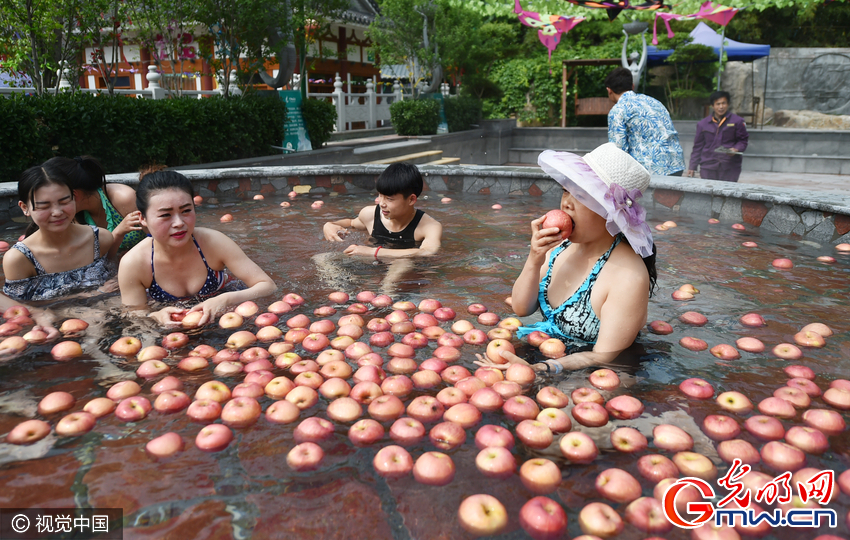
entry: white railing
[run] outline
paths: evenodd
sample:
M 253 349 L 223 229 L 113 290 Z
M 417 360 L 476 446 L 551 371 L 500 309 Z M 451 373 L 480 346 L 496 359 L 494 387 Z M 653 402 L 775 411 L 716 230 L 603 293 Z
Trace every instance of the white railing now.
M 307 96 L 311 98 L 330 99 L 336 108 L 337 114 L 337 121 L 334 131 L 339 132 L 351 130 L 352 124 L 360 122 L 364 123 L 367 129 L 378 128 L 378 122 L 388 123 L 390 119 L 390 105 L 396 101 L 403 99 L 401 84 L 396 80 L 393 86 L 393 93 L 375 93 L 375 80 L 367 81 L 365 93 L 344 92 L 343 88 L 344 84 L 338 74 L 336 74 L 333 93 L 318 93 L 308 92 Z

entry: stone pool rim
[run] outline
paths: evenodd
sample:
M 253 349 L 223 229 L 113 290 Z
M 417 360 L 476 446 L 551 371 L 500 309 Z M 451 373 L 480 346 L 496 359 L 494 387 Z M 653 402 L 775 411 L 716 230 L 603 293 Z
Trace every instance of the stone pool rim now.
M 643 195 L 646 208 L 662 207 L 680 214 L 740 222 L 782 234 L 789 234 L 816 241 L 836 244 L 850 241 L 850 195 L 833 192 L 819 192 L 679 177 L 653 176 L 647 193 Z M 374 180 L 387 165 L 310 165 L 304 166 L 249 167 L 181 170 L 196 185 L 198 194 L 204 197 L 229 196 L 248 198 L 258 193 L 268 195 L 287 193 L 297 186 L 309 186 L 312 194 L 372 192 Z M 483 165 L 419 165 L 426 183 L 425 192 L 459 192 L 489 194 L 496 196 L 526 195 L 542 196 L 554 189 L 560 189 L 558 184 L 538 168 Z M 0 187 L 0 196 L 7 202 L 0 205 L 0 220 L 20 216 L 17 206 L 17 184 L 4 182 Z M 107 175 L 107 181 L 133 185 L 138 183 L 138 173 Z

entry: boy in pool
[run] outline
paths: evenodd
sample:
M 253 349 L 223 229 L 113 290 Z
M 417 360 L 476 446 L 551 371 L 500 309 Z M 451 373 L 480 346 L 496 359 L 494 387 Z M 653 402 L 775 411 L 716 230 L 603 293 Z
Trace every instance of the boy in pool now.
M 349 228 L 368 231 L 373 241 L 373 246 L 351 245 L 344 250 L 345 254 L 372 257 L 376 260 L 387 259 L 400 259 L 431 256 L 439 251 L 441 243 L 442 227 L 440 223 L 420 210 L 415 208 L 415 204 L 423 189 L 423 179 L 416 165 L 397 163 L 388 166 L 376 181 L 377 197 L 375 206 L 368 206 L 362 209 L 356 218 L 324 223 L 323 230 L 325 240 L 333 242 L 342 242 Z

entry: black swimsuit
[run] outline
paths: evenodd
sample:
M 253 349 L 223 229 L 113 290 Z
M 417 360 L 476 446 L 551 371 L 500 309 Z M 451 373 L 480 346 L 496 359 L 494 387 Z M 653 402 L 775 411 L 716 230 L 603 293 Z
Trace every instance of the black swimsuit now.
M 381 220 L 381 214 L 380 207 L 376 204 L 372 235 L 374 245 L 385 247 L 389 249 L 408 249 L 420 247 L 421 241 L 417 242 L 415 239 L 415 230 L 424 215 L 424 211 L 417 209 L 413 219 L 401 232 L 391 232 L 386 229 Z

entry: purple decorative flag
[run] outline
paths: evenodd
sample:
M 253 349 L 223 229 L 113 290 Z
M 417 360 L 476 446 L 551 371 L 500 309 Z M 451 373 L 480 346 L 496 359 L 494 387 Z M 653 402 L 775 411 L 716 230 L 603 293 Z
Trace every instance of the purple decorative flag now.
M 545 15 L 535 12 L 524 11 L 520 4 L 520 0 L 515 0 L 515 12 L 523 25 L 534 28 L 538 28 L 538 36 L 541 42 L 549 50 L 549 59 L 551 60 L 552 53 L 560 42 L 561 35 L 568 32 L 579 23 L 585 20 L 583 17 L 567 17 L 556 15 Z

